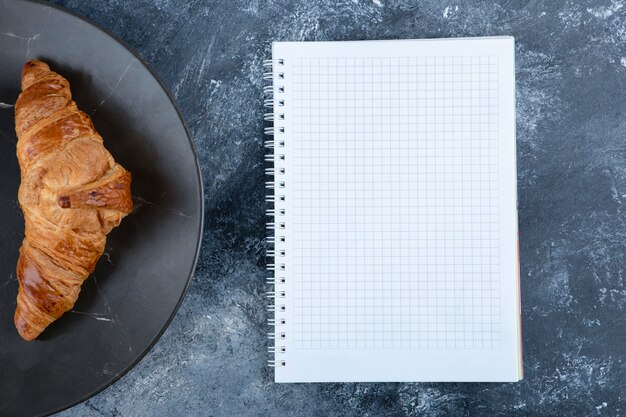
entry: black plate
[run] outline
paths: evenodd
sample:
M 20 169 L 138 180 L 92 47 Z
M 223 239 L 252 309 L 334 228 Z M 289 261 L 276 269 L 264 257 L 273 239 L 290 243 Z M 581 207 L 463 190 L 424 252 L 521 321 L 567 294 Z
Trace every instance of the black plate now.
M 28 58 L 39 58 L 49 63 L 53 69 L 69 79 L 75 99 L 81 109 L 92 116 L 95 125 L 115 159 L 133 173 L 132 191 L 136 208 L 109 236 L 106 253 L 100 260 L 94 274 L 84 284 L 76 307 L 52 325 L 34 343 L 20 340 L 13 323 L 17 285 L 15 267 L 23 234 L 23 220 L 17 201 L 19 171 L 16 157 L 13 108 L 0 108 L 0 319 L 0 415 L 13 417 L 39 415 L 54 412 L 82 401 L 111 384 L 142 358 L 166 328 L 182 300 L 195 266 L 201 238 L 203 205 L 200 170 L 188 130 L 170 95 L 143 61 L 115 38 L 81 18 L 54 7 L 26 1 L 0 0 L 0 102 L 13 104 L 19 93 L 21 67 Z

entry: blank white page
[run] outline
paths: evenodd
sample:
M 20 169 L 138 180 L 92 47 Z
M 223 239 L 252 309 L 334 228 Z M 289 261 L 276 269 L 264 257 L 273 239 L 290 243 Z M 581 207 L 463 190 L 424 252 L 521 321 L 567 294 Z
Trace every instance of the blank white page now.
M 486 38 L 351 42 L 273 43 L 276 180 L 276 269 L 276 382 L 387 381 L 516 381 L 521 379 L 521 365 L 517 230 L 514 92 L 514 39 L 509 37 Z

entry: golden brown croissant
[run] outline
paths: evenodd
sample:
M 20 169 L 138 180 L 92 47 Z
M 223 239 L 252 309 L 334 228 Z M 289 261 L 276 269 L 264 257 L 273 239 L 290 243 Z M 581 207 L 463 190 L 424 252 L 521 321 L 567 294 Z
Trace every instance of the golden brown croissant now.
M 130 188 L 131 174 L 117 163 L 104 147 L 102 138 L 96 131 L 89 117 L 78 109 L 72 98 L 68 81 L 43 62 L 34 60 L 26 63 L 22 73 L 22 90 L 15 107 L 15 122 L 18 139 L 17 154 L 21 171 L 21 182 L 18 196 L 25 220 L 25 234 L 17 266 L 19 289 L 14 320 L 19 334 L 26 340 L 33 340 L 50 324 L 73 307 L 83 282 L 93 270 L 105 247 L 106 235 L 133 209 Z

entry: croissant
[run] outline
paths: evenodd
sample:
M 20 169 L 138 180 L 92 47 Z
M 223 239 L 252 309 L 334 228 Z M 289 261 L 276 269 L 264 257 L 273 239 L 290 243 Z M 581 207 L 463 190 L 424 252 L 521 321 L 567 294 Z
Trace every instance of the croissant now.
M 103 145 L 103 139 L 96 131 L 89 116 L 79 110 L 72 98 L 68 81 L 43 62 L 32 59 L 23 66 L 21 86 L 22 90 L 15 107 L 15 125 L 18 138 L 17 152 L 21 173 L 21 180 L 18 197 L 25 221 L 25 236 L 20 249 L 17 270 L 19 285 L 14 321 L 21 338 L 32 341 L 49 325 L 73 307 L 78 297 L 82 283 L 94 269 L 105 248 L 106 236 L 133 208 L 130 190 L 131 174 L 117 163 Z

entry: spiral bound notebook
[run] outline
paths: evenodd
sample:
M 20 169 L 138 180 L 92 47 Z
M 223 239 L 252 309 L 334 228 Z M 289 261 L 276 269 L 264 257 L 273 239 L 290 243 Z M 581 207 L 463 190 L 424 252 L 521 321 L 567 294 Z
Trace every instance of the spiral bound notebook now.
M 270 365 L 275 367 L 275 382 L 400 381 L 517 381 L 522 379 L 517 234 L 514 78 L 514 39 L 510 37 L 342 42 L 274 42 L 272 59 L 265 62 L 267 119 L 273 125 L 265 129 L 271 140 L 266 140 L 270 196 L 270 263 L 272 345 Z

